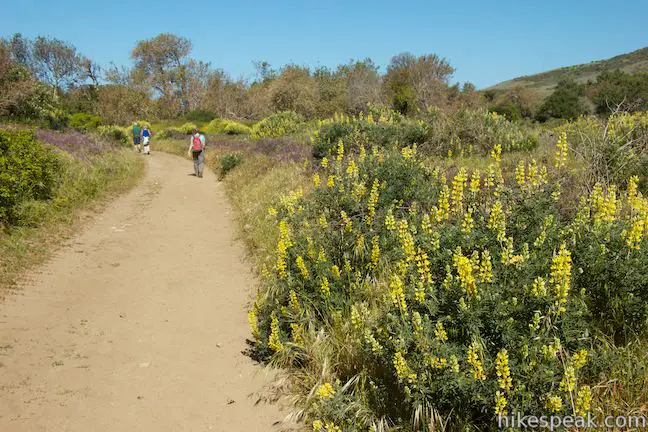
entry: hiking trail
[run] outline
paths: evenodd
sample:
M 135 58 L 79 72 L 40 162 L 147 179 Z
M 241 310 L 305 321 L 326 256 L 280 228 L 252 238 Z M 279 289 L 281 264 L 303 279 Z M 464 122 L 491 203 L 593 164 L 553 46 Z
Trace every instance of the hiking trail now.
M 15 295 L 8 295 L 0 305 L 0 432 L 44 431 L 156 431 L 193 431 L 262 432 L 283 430 L 276 423 L 286 415 L 275 405 L 256 402 L 271 378 L 244 353 L 249 332 L 246 312 L 255 280 L 244 260 L 243 246 L 235 240 L 235 224 L 223 188 L 207 169 L 202 179 L 193 176 L 193 162 L 155 151 L 148 159 L 148 171 L 142 183 L 108 205 L 105 210 L 54 254 L 49 262 L 26 275 Z

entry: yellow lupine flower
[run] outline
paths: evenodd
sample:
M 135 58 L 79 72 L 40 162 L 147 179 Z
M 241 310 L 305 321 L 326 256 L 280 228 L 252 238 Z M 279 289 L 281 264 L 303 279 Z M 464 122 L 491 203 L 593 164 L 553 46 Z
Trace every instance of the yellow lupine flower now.
M 382 347 L 378 341 L 377 341 L 373 335 L 370 330 L 367 329 L 365 332 L 365 340 L 371 347 L 371 349 L 374 354 L 378 354 L 382 352 Z
M 420 333 L 423 329 L 422 317 L 418 311 L 414 311 L 412 315 L 412 325 L 415 332 Z
M 312 425 L 313 427 L 313 431 L 316 432 L 321 432 L 321 430 L 324 426 L 323 422 L 320 420 L 315 420 Z
M 407 305 L 405 299 L 404 286 L 402 281 L 398 275 L 392 274 L 390 277 L 389 285 L 391 297 L 393 304 L 400 310 L 403 315 L 407 315 Z
M 453 255 L 453 263 L 457 270 L 458 276 L 462 290 L 469 297 L 479 299 L 479 297 L 475 278 L 473 274 L 473 266 L 469 258 L 465 257 L 461 252 L 461 248 L 457 248 Z
M 493 148 L 490 154 L 491 158 L 498 164 L 501 162 L 501 158 L 502 148 L 501 144 L 496 144 Z
M 316 188 L 320 186 L 320 177 L 318 173 L 315 173 L 313 177 L 313 181 L 314 185 Z
M 489 250 L 484 250 L 481 254 L 481 260 L 479 266 L 479 274 L 478 279 L 479 277 L 480 282 L 491 283 L 493 279 L 492 268 L 491 256 Z
M 324 157 L 325 158 L 322 158 L 321 162 L 321 166 L 326 169 L 327 167 L 328 169 L 328 158 Z
M 572 355 L 572 363 L 575 369 L 579 369 L 583 367 L 586 363 L 587 361 L 587 357 L 588 353 L 586 349 L 581 349 L 581 350 L 577 352 Z
M 304 342 L 302 334 L 302 330 L 300 325 L 295 323 L 291 323 L 290 325 L 291 329 L 291 333 L 292 339 L 294 344 L 299 345 L 303 345 Z
M 473 367 L 472 373 L 475 380 L 485 380 L 486 378 L 481 361 L 478 354 L 479 350 L 477 344 L 473 343 L 468 349 L 467 360 L 469 364 Z
M 320 285 L 320 290 L 323 296 L 328 298 L 330 295 L 330 287 L 329 282 L 327 277 L 323 277 L 322 280 L 321 287 Z
M 520 161 L 517 166 L 515 170 L 515 174 L 516 182 L 518 185 L 523 186 L 526 184 L 525 167 L 524 161 Z
M 253 309 L 248 312 L 248 320 L 251 332 L 256 337 L 259 333 L 258 323 L 256 313 L 257 312 Z
M 432 226 L 429 214 L 425 213 L 422 218 L 421 226 L 421 230 L 426 234 L 428 234 L 428 235 L 432 233 Z
M 563 131 L 560 135 L 556 145 L 556 149 L 554 161 L 554 165 L 557 169 L 565 166 L 567 158 L 567 149 L 568 151 L 567 142 L 567 133 Z
M 547 400 L 545 406 L 548 409 L 553 413 L 555 413 L 561 410 L 562 408 L 563 402 L 561 397 L 560 396 L 550 395 L 551 394 L 547 395 Z
M 545 280 L 541 277 L 536 277 L 533 282 L 532 284 L 531 291 L 532 295 L 536 297 L 545 297 L 547 293 L 546 285 Z
M 571 254 L 567 249 L 565 244 L 563 243 L 558 254 L 554 256 L 550 271 L 550 283 L 554 284 L 555 296 L 555 305 L 558 307 L 557 314 L 567 311 L 564 305 L 567 301 L 568 294 L 570 289 L 571 277 L 571 266 L 572 262 L 571 258 Z
M 372 237 L 371 261 L 370 264 L 371 268 L 376 268 L 378 264 L 380 257 L 380 249 L 379 242 L 380 238 L 377 235 Z
M 344 145 L 342 140 L 340 139 L 338 143 L 337 154 L 337 161 L 340 162 L 344 156 Z
M 416 374 L 411 372 L 407 363 L 403 355 L 400 351 L 397 351 L 394 356 L 393 363 L 396 373 L 397 377 L 402 381 L 408 380 L 406 381 L 412 382 L 418 378 Z
M 464 212 L 464 216 L 462 222 L 461 231 L 466 234 L 470 234 L 475 225 L 474 223 L 473 216 L 472 218 L 473 210 L 471 206 L 465 214 Z
M 495 414 L 503 416 L 506 416 L 508 413 L 506 409 L 507 401 L 507 400 L 503 393 L 502 393 L 498 390 L 497 389 L 495 396 Z
M 436 213 L 436 221 L 439 223 L 444 220 L 448 220 L 450 216 L 450 192 L 448 186 L 444 185 L 441 191 L 439 198 L 438 205 L 438 209 Z
M 339 279 L 341 276 L 340 270 L 338 266 L 336 265 L 332 265 L 331 270 L 331 271 L 335 278 Z
M 367 210 L 366 221 L 367 225 L 372 225 L 375 215 L 375 208 L 378 201 L 379 195 L 379 189 L 380 185 L 379 180 L 375 179 L 372 185 L 371 191 L 369 197 L 367 206 Z
M 579 388 L 577 396 L 575 403 L 575 410 L 577 415 L 584 416 L 590 411 L 591 407 L 592 394 L 589 386 L 583 386 Z
M 559 388 L 566 392 L 571 392 L 574 390 L 576 382 L 574 366 L 566 366 L 562 380 L 561 380 Z
M 506 223 L 505 216 L 502 205 L 500 201 L 496 201 L 491 208 L 487 225 L 487 227 L 497 232 L 497 240 L 500 242 L 504 242 L 506 238 Z
M 336 392 L 335 391 L 333 387 L 330 383 L 327 382 L 322 384 L 317 388 L 316 394 L 318 397 L 323 399 L 328 398 L 333 398 Z
M 448 339 L 447 333 L 441 321 L 436 322 L 435 333 L 435 337 L 438 341 L 442 342 L 446 342 Z
M 291 308 L 297 313 L 301 313 L 301 308 L 298 300 L 296 292 L 294 290 L 290 290 L 289 295 Z
M 269 337 L 268 346 L 272 351 L 278 352 L 283 349 L 283 345 L 281 342 L 279 334 L 279 324 L 278 319 L 275 312 L 272 312 L 271 319 L 271 332 Z
M 390 208 L 385 218 L 385 225 L 387 230 L 392 231 L 396 230 L 396 221 L 391 208 Z
M 353 225 L 351 220 L 348 216 L 346 212 L 343 209 L 340 213 L 340 216 L 344 225 L 344 228 L 346 232 L 350 232 L 352 231 L 352 227 Z
M 479 193 L 480 189 L 481 175 L 479 170 L 475 170 L 472 174 L 470 182 L 470 191 L 474 194 L 475 194 Z
M 307 268 L 303 259 L 301 255 L 296 258 L 296 264 L 301 274 L 304 279 L 308 279 L 310 275 L 308 268 Z
M 407 262 L 414 261 L 416 253 L 414 244 L 414 240 L 408 229 L 408 223 L 406 219 L 400 220 L 398 225 L 399 233 L 399 237 L 403 251 L 405 255 Z
M 506 391 L 511 389 L 512 385 L 512 381 L 510 373 L 508 355 L 506 348 L 502 350 L 498 352 L 496 360 L 496 371 L 498 378 L 498 384 L 501 389 Z
M 333 175 L 329 175 L 328 178 L 327 183 L 327 187 L 329 188 L 333 188 L 335 185 L 335 176 Z
M 420 279 L 424 283 L 432 283 L 432 277 L 429 268 L 429 264 L 428 255 L 418 247 L 418 252 L 416 256 L 416 264 Z
M 452 187 L 452 212 L 460 214 L 463 210 L 463 196 L 464 186 L 467 180 L 467 173 L 465 168 L 461 167 L 459 171 L 455 176 L 453 180 Z

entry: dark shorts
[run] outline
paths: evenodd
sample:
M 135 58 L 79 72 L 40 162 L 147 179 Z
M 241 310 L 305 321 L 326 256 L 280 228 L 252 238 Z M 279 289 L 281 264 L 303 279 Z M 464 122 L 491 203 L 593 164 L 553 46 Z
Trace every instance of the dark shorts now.
M 133 142 L 135 145 L 139 145 L 140 143 L 140 138 L 138 135 L 137 137 L 133 137 Z

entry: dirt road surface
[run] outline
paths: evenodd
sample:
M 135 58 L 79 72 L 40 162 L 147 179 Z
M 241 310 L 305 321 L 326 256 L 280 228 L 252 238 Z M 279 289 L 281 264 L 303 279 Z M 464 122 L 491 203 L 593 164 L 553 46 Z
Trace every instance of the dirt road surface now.
M 211 172 L 201 179 L 188 174 L 194 170 L 190 161 L 156 152 L 148 159 L 148 171 L 143 183 L 111 205 L 52 258 L 49 263 L 28 275 L 17 295 L 9 295 L 0 306 L 0 432 L 45 431 L 109 431 L 113 432 L 160 431 L 278 431 L 283 428 L 274 424 L 285 416 L 275 405 L 255 402 L 269 380 L 261 368 L 243 354 L 249 336 L 245 307 L 255 282 L 244 260 L 242 246 L 235 241 L 234 222 L 223 191 Z

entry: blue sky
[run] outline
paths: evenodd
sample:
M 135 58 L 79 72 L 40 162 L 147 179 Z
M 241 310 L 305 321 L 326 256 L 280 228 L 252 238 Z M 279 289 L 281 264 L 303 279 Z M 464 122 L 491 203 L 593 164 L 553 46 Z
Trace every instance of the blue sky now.
M 166 31 L 184 36 L 193 42 L 193 56 L 224 70 L 234 77 L 254 78 L 253 60 L 265 60 L 275 67 L 288 63 L 303 65 L 332 67 L 350 60 L 370 57 L 384 70 L 393 55 L 407 51 L 416 54 L 435 53 L 448 59 L 456 69 L 453 81 L 469 81 L 482 88 L 510 78 L 564 66 L 606 58 L 648 46 L 648 0 L 618 1 L 581 0 L 431 1 L 337 1 L 263 1 L 129 0 L 100 1 L 78 0 L 0 0 L 0 37 L 20 32 L 27 36 L 49 35 L 71 42 L 84 54 L 102 64 L 130 64 L 129 53 L 138 41 Z

